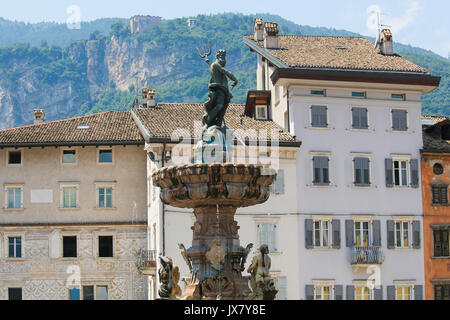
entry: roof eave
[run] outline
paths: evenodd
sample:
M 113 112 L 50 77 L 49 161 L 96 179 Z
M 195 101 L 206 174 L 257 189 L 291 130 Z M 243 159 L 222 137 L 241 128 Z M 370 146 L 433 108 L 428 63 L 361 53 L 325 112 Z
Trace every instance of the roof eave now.
M 428 74 L 406 72 L 382 71 L 344 70 L 340 69 L 340 70 L 316 68 L 288 68 L 276 68 L 271 76 L 272 83 L 276 83 L 280 78 L 297 79 L 317 80 L 338 81 L 358 82 L 400 84 L 425 86 L 433 88 L 437 88 L 439 85 L 441 77 L 436 76 L 432 76 Z
M 26 142 L 4 143 L 0 143 L 0 148 L 5 148 L 12 147 L 16 148 L 29 147 L 47 147 L 56 146 L 54 147 L 63 146 L 88 146 L 121 145 L 141 145 L 146 142 L 143 140 L 105 140 L 101 141 L 69 141 L 63 142 L 65 141 L 57 142 Z

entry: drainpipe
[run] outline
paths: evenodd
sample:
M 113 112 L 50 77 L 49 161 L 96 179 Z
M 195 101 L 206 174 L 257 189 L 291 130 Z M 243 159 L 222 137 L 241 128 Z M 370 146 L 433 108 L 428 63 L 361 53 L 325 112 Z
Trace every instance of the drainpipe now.
M 165 205 L 163 201 L 162 204 L 162 215 L 161 219 L 162 229 L 162 253 L 164 257 L 165 255 Z M 165 158 L 166 144 L 164 141 L 163 146 L 163 150 L 161 160 L 161 168 L 164 168 L 165 164 Z

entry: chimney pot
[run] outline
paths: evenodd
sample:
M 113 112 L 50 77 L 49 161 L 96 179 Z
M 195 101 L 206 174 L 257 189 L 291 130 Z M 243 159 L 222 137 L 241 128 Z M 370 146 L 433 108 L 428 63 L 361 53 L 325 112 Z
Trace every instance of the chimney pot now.
M 265 22 L 264 25 L 264 47 L 268 49 L 278 49 L 278 24 L 274 22 Z
M 44 121 L 45 113 L 43 109 L 35 109 L 33 110 L 34 124 L 37 124 L 44 123 Z
M 392 55 L 394 54 L 393 45 L 392 33 L 390 29 L 383 29 L 381 30 L 380 39 L 380 50 L 382 54 L 387 55 Z
M 142 98 L 141 107 L 146 108 L 154 108 L 156 105 L 156 99 L 155 101 L 156 92 L 155 90 L 147 88 L 142 88 Z
M 263 41 L 263 22 L 262 18 L 255 18 L 254 21 L 254 40 L 257 41 Z

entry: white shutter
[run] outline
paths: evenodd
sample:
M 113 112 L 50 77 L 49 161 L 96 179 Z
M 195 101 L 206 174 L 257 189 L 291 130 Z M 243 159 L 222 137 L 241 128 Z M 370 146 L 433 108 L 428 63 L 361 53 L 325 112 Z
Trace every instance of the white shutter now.
M 62 256 L 61 253 L 61 238 L 60 231 L 58 230 L 54 230 L 49 237 L 49 250 L 50 248 L 49 256 L 52 258 L 59 258 Z
M 276 296 L 276 300 L 287 300 L 287 280 L 285 276 L 279 276 L 281 277 L 277 277 L 276 286 L 278 292 Z

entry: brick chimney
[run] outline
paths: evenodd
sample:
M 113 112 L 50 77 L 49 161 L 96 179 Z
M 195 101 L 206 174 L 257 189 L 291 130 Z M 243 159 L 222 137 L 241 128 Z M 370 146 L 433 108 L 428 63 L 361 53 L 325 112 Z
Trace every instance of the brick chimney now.
M 255 18 L 254 21 L 254 40 L 257 41 L 263 41 L 263 22 L 262 18 Z
M 34 120 L 34 124 L 37 124 L 44 123 L 44 119 L 45 113 L 43 109 L 34 109 L 33 112 Z
M 155 94 L 156 96 L 156 91 L 152 89 L 146 88 L 142 88 L 142 97 L 141 106 L 144 108 L 154 108 L 156 105 Z
M 393 55 L 394 53 L 393 44 L 392 33 L 390 29 L 383 29 L 381 30 L 380 39 L 380 52 L 385 55 Z
M 278 49 L 278 24 L 274 22 L 265 22 L 264 25 L 264 48 L 271 49 Z

